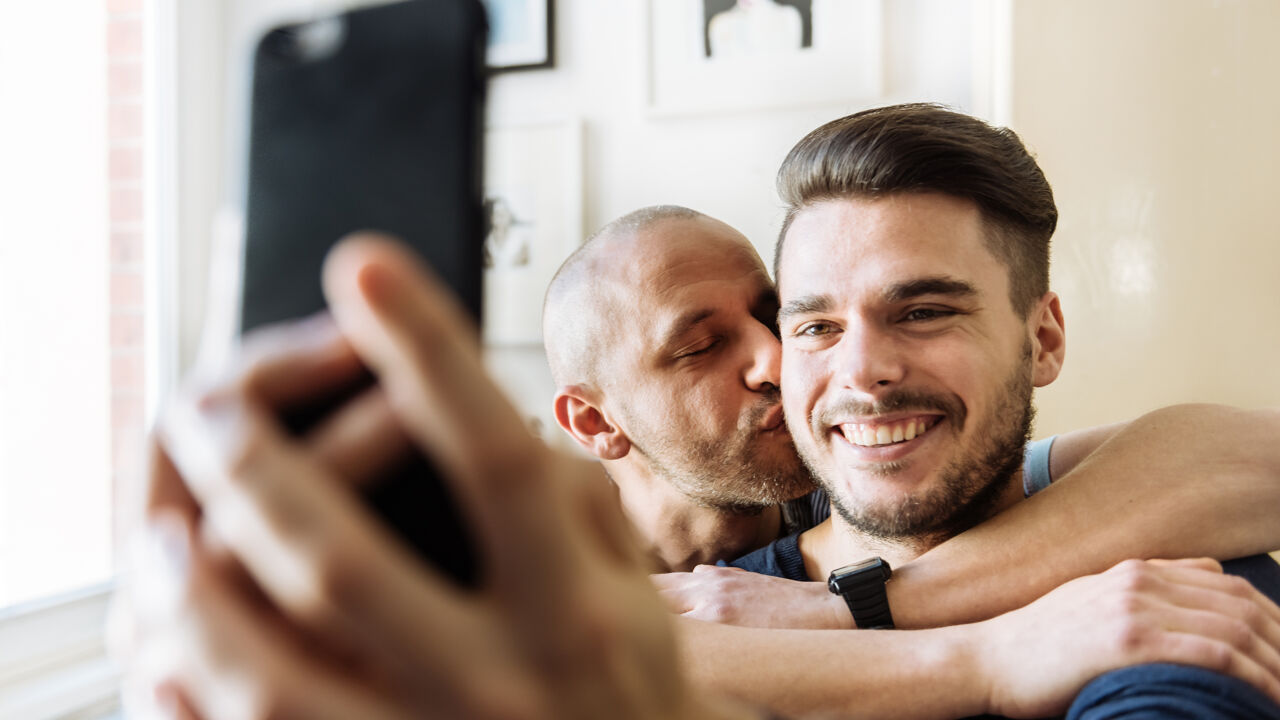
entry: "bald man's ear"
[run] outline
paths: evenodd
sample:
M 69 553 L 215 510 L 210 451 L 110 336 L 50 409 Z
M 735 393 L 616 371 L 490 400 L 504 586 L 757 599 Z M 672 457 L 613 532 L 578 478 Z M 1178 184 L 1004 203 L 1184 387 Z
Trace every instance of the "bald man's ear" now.
M 558 424 L 580 445 L 589 452 L 602 460 L 612 460 L 621 458 L 629 452 L 630 442 L 626 436 L 593 401 L 585 390 L 579 386 L 572 385 L 559 388 L 554 399 L 554 413 Z
M 1033 363 L 1033 383 L 1035 387 L 1043 387 L 1054 381 L 1061 371 L 1065 355 L 1065 325 L 1059 298 L 1056 293 L 1048 292 L 1040 299 L 1029 320 L 1032 325 Z

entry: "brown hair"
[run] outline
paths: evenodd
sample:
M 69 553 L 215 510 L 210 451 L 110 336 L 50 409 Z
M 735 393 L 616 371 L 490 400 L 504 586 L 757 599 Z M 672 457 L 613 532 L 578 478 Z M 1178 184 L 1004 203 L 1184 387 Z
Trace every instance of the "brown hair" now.
M 774 267 L 776 277 L 785 236 L 796 215 L 811 203 L 845 197 L 880 197 L 895 193 L 939 192 L 973 201 L 980 209 L 987 226 L 987 248 L 1009 268 L 1010 298 L 1015 310 L 1025 316 L 1048 289 L 1049 244 L 1059 216 L 1045 175 L 1014 131 L 992 125 L 933 103 L 890 106 L 864 111 L 829 122 L 809 133 L 790 151 L 777 173 L 777 189 L 786 206 L 786 215 L 775 250 Z

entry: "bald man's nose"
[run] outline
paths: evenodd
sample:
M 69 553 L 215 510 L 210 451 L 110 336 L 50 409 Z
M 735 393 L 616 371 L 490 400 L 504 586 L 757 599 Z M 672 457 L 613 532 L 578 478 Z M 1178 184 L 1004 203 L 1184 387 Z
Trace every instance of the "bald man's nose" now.
M 766 385 L 774 387 L 780 386 L 781 345 L 779 340 L 767 326 L 755 322 L 749 332 L 746 341 L 750 358 L 744 379 L 748 387 L 753 390 L 763 390 Z

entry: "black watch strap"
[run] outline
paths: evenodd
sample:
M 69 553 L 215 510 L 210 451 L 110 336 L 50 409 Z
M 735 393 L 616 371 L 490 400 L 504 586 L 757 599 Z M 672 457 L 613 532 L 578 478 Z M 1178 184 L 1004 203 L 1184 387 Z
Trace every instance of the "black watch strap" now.
M 894 625 L 887 597 L 886 584 L 892 574 L 889 564 L 881 558 L 875 557 L 833 571 L 827 584 L 831 592 L 842 596 L 850 610 L 857 628 L 864 629 L 892 629 Z

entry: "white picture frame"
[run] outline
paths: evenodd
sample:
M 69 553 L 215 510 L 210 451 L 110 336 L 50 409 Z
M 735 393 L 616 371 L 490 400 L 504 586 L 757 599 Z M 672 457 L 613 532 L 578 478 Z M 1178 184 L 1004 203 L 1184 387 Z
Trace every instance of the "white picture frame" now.
M 561 263 L 583 241 L 582 152 L 582 123 L 578 118 L 487 128 L 485 142 L 485 186 L 486 210 L 490 215 L 490 228 L 485 240 L 483 339 L 487 347 L 542 345 L 541 308 L 546 288 Z
M 647 78 L 645 104 L 651 114 L 664 115 L 803 106 L 873 99 L 883 94 L 883 0 L 757 0 L 749 12 L 734 4 L 736 0 L 648 0 L 646 27 Z M 773 13 L 764 18 L 747 13 Z

